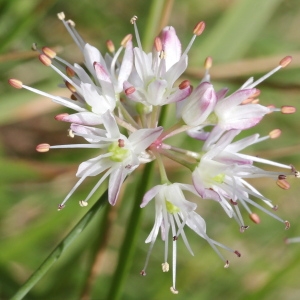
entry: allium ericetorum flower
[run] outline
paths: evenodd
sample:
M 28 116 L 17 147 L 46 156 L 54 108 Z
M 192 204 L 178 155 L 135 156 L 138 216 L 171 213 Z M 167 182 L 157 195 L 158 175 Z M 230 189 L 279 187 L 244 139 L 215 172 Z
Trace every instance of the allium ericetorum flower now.
M 256 81 L 251 78 L 236 91 L 230 93 L 227 88 L 216 91 L 210 80 L 209 70 L 212 65 L 212 58 L 208 57 L 205 61 L 205 77 L 193 88 L 188 80 L 178 81 L 188 66 L 188 53 L 196 37 L 202 33 L 205 27 L 205 22 L 199 22 L 194 29 L 191 41 L 184 51 L 173 27 L 169 26 L 164 28 L 159 36 L 154 39 L 152 52 L 146 53 L 142 47 L 136 23 L 137 17 L 132 17 L 131 22 L 134 26 L 137 47 L 133 46 L 131 33 L 124 38 L 117 52 L 111 40 L 107 44 L 110 53 L 103 55 L 94 47 L 86 43 L 77 32 L 73 20 L 66 21 L 64 14 L 60 12 L 59 17 L 83 54 L 85 69 L 78 64 L 73 65 L 59 57 L 48 46 L 40 49 L 34 44 L 33 49 L 40 52 L 39 58 L 44 65 L 49 66 L 62 77 L 63 84 L 71 93 L 70 98 L 52 95 L 28 86 L 16 79 L 9 79 L 10 85 L 16 88 L 24 88 L 38 94 L 43 95 L 64 106 L 74 110 L 74 114 L 63 113 L 56 116 L 56 120 L 70 123 L 69 137 L 82 136 L 88 143 L 51 146 L 45 143 L 37 146 L 37 151 L 46 153 L 49 149 L 64 148 L 99 149 L 99 155 L 80 164 L 76 176 L 80 178 L 59 206 L 59 211 L 87 177 L 102 175 L 96 185 L 84 200 L 80 201 L 80 206 L 86 206 L 90 198 L 106 178 L 109 180 L 108 191 L 108 201 L 112 206 L 116 203 L 123 181 L 140 165 L 156 160 L 160 174 L 160 184 L 151 188 L 141 200 L 141 207 L 145 207 L 151 200 L 155 198 L 155 219 L 153 228 L 146 241 L 151 246 L 141 275 L 146 275 L 146 269 L 153 246 L 160 230 L 165 246 L 165 251 L 161 269 L 165 272 L 169 270 L 168 257 L 168 245 L 171 240 L 173 250 L 172 261 L 173 284 L 170 291 L 177 293 L 176 284 L 176 270 L 177 242 L 182 239 L 190 253 L 193 254 L 184 230 L 187 226 L 208 243 L 225 262 L 225 267 L 229 267 L 229 261 L 218 251 L 217 246 L 228 250 L 240 257 L 240 253 L 208 237 L 204 218 L 196 212 L 196 207 L 206 198 L 219 203 L 229 217 L 235 219 L 239 225 L 241 233 L 248 228 L 243 219 L 240 207 L 245 209 L 254 223 L 260 223 L 260 217 L 251 210 L 250 205 L 282 222 L 289 228 L 289 222 L 282 219 L 264 205 L 276 211 L 276 206 L 247 181 L 248 178 L 273 178 L 279 187 L 289 189 L 288 175 L 299 177 L 298 171 L 291 165 L 280 164 L 266 159 L 241 153 L 244 148 L 269 138 L 273 139 L 280 136 L 280 129 L 275 129 L 264 138 L 256 134 L 241 139 L 236 138 L 242 131 L 258 124 L 266 114 L 277 111 L 287 114 L 296 112 L 293 106 L 276 107 L 259 104 L 257 97 L 260 93 L 256 86 L 275 72 L 289 64 L 291 60 L 290 56 L 284 57 L 276 68 Z M 166 157 L 188 168 L 189 184 L 169 182 L 162 157 Z M 189 135 L 198 146 L 199 152 L 173 146 L 167 143 L 167 138 L 181 134 Z M 176 116 L 171 116 L 172 120 L 178 120 L 168 129 L 158 122 L 162 106 L 172 105 L 176 104 Z M 278 167 L 285 171 L 268 171 L 256 166 L 256 163 Z M 195 195 L 199 198 L 196 203 L 186 199 L 186 191 Z

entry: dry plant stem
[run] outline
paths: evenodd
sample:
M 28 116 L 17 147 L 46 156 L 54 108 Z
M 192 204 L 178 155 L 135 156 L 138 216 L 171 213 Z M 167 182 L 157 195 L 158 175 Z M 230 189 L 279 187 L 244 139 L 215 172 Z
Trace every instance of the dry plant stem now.
M 117 206 L 106 205 L 104 215 L 101 221 L 100 229 L 99 230 L 99 234 L 96 239 L 95 245 L 96 244 L 96 251 L 91 255 L 93 255 L 92 259 L 92 263 L 90 267 L 89 274 L 85 283 L 80 299 L 83 300 L 87 300 L 91 299 L 91 293 L 96 279 L 99 274 L 104 255 L 108 244 L 109 236 L 111 236 L 112 225 L 116 218 L 116 210 Z

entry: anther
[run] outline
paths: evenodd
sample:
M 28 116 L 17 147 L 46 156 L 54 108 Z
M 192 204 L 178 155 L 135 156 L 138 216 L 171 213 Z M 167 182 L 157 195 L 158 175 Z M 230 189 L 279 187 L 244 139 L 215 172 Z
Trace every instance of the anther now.
M 37 43 L 33 43 L 31 47 L 31 48 L 33 51 L 37 51 Z
M 179 89 L 182 90 L 188 88 L 190 85 L 190 81 L 189 80 L 186 80 L 182 81 L 179 85 Z
M 285 190 L 288 190 L 290 188 L 290 184 L 284 179 L 278 179 L 276 182 L 277 185 L 281 188 Z
M 232 200 L 233 199 L 230 199 L 230 203 L 233 205 L 238 205 L 238 203 L 237 202 Z
M 157 52 L 161 52 L 163 50 L 162 46 L 162 42 L 160 38 L 161 37 L 156 37 L 154 41 L 154 45 L 155 49 Z
M 212 67 L 213 60 L 212 57 L 208 56 L 205 60 L 204 65 L 205 69 L 208 70 Z
M 282 174 L 283 175 L 279 175 L 278 178 L 280 180 L 286 179 L 288 177 L 286 175 Z
M 275 205 L 271 208 L 275 211 L 277 211 L 279 206 L 277 205 Z
M 79 204 L 81 207 L 85 207 L 88 206 L 88 202 L 86 201 L 81 200 L 80 202 L 79 200 Z
M 287 231 L 290 227 L 290 222 L 288 221 L 283 222 L 285 223 L 285 228 Z
M 296 168 L 292 165 L 290 165 L 291 167 L 292 174 L 293 172 L 296 178 L 300 178 L 300 172 L 296 170 Z
M 76 88 L 71 84 L 67 81 L 65 81 L 65 84 L 68 89 L 73 93 L 77 92 L 76 91 Z
M 74 21 L 69 19 L 67 22 L 71 27 L 75 27 L 75 25 L 76 25 Z
M 272 139 L 278 138 L 281 134 L 281 130 L 279 129 L 275 129 L 273 130 L 269 133 L 269 137 Z
M 121 42 L 121 46 L 126 47 L 126 44 L 130 41 L 132 40 L 132 34 L 129 34 L 125 36 Z
M 70 98 L 75 101 L 77 100 L 76 96 L 73 94 L 71 94 Z
M 57 115 L 53 118 L 58 121 L 63 121 L 64 118 L 70 115 L 67 113 L 63 113 L 58 115 Z
M 169 265 L 166 261 L 165 263 L 162 263 L 162 271 L 164 272 L 168 272 L 169 270 Z
M 127 96 L 135 92 L 137 90 L 132 86 L 130 87 L 126 89 L 125 88 L 125 93 Z
M 246 225 L 244 225 L 240 227 L 240 232 L 243 233 L 245 233 L 243 232 L 249 228 L 250 227 Z
M 59 204 L 58 207 L 58 211 L 59 211 L 65 207 L 65 205 L 61 204 Z
M 8 82 L 11 86 L 17 89 L 21 89 L 23 86 L 22 81 L 15 79 L 9 79 Z
M 235 250 L 234 253 L 239 257 L 241 257 L 241 255 L 239 251 Z
M 72 130 L 73 129 L 68 129 L 68 136 L 72 138 L 76 137 L 75 136 Z
M 50 66 L 52 62 L 50 58 L 46 55 L 45 54 L 41 54 L 40 56 L 39 54 L 39 60 L 46 66 Z
M 113 42 L 111 41 L 113 40 L 107 40 L 106 43 L 107 48 L 109 52 L 114 53 L 115 51 L 115 47 Z
M 198 36 L 202 34 L 205 28 L 205 22 L 201 21 L 202 22 L 197 23 L 195 27 L 194 26 L 193 34 L 197 35 Z
M 67 66 L 66 69 L 66 74 L 70 77 L 74 77 L 76 73 L 75 72 L 73 69 Z
M 282 68 L 286 67 L 292 60 L 292 56 L 287 56 L 283 58 L 280 62 L 281 63 L 279 63 Z
M 162 50 L 159 55 L 159 56 L 160 59 L 164 59 L 165 57 L 165 52 L 166 51 Z
M 57 14 L 58 19 L 60 20 L 64 20 L 65 19 L 65 15 L 64 12 L 61 12 Z
M 143 269 L 140 273 L 140 275 L 145 276 L 146 276 L 146 273 Z
M 43 143 L 36 146 L 36 151 L 41 153 L 46 152 L 48 152 L 50 148 L 50 145 L 46 143 Z
M 178 240 L 178 236 L 173 236 L 173 241 L 177 241 Z
M 118 146 L 121 148 L 125 146 L 125 141 L 122 139 L 118 139 Z
M 174 294 L 178 294 L 180 292 L 173 287 L 170 287 L 170 291 Z
M 249 214 L 249 218 L 256 224 L 259 224 L 260 223 L 260 219 L 258 215 L 254 213 L 250 213 L 252 214 Z
M 138 17 L 137 16 L 133 16 L 130 20 L 130 23 L 133 24 L 137 21 Z
M 48 47 L 43 47 L 42 50 L 44 54 L 48 56 L 48 57 L 52 59 L 57 55 L 55 51 Z
M 229 266 L 229 261 L 227 259 L 226 262 L 224 266 L 224 268 L 228 268 Z
M 281 113 L 286 114 L 292 114 L 296 112 L 296 108 L 293 106 L 282 106 L 281 109 Z

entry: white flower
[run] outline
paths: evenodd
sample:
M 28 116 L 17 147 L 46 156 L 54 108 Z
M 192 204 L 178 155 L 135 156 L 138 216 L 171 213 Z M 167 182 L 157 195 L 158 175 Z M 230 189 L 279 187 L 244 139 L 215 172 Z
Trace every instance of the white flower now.
M 193 186 L 185 184 L 174 183 L 170 184 L 158 185 L 149 190 L 144 196 L 141 206 L 143 208 L 155 197 L 155 223 L 148 237 L 145 242 L 151 244 L 143 271 L 141 271 L 141 275 L 146 275 L 146 269 L 151 251 L 156 240 L 160 228 L 161 232 L 162 238 L 165 243 L 164 263 L 162 265 L 163 272 L 169 271 L 168 256 L 169 233 L 171 232 L 173 247 L 172 269 L 173 275 L 173 284 L 170 290 L 174 293 L 179 293 L 176 289 L 176 255 L 177 257 L 176 246 L 177 241 L 181 236 L 190 253 L 194 255 L 189 244 L 184 231 L 184 226 L 186 225 L 209 243 L 225 263 L 226 268 L 228 265 L 228 261 L 224 259 L 216 247 L 215 244 L 237 254 L 240 257 L 239 253 L 209 238 L 206 233 L 206 224 L 203 218 L 195 212 L 197 205 L 194 203 L 187 201 L 182 191 L 185 190 L 197 194 Z
M 112 114 L 108 112 L 102 116 L 104 129 L 75 124 L 71 124 L 71 131 L 72 135 L 76 135 L 84 137 L 90 144 L 77 144 L 50 146 L 46 144 L 42 144 L 37 147 L 37 151 L 44 152 L 48 149 L 61 148 L 96 148 L 106 150 L 105 153 L 80 164 L 76 176 L 80 178 L 61 204 L 59 205 L 59 209 L 63 208 L 66 202 L 82 182 L 89 176 L 95 176 L 105 171 L 101 178 L 86 198 L 81 203 L 86 204 L 89 199 L 107 177 L 109 177 L 108 200 L 111 205 L 115 204 L 122 184 L 127 175 L 137 168 L 143 161 L 144 151 L 158 138 L 162 131 L 162 127 L 147 129 L 140 129 L 130 134 L 128 138 L 120 133 L 119 129 Z
M 233 138 L 241 131 L 235 130 L 231 130 L 224 134 L 215 144 L 205 143 L 203 147 L 203 153 L 200 162 L 193 172 L 192 176 L 194 185 L 200 196 L 205 199 L 212 199 L 218 201 L 230 218 L 234 217 L 241 227 L 241 231 L 245 226 L 244 222 L 239 210 L 238 204 L 241 204 L 249 213 L 250 217 L 255 223 L 259 223 L 259 217 L 251 211 L 247 203 L 251 204 L 280 221 L 284 223 L 288 226 L 288 223 L 264 208 L 251 199 L 251 196 L 260 199 L 266 204 L 276 210 L 277 207 L 271 204 L 271 200 L 267 199 L 245 180 L 247 178 L 263 178 L 267 177 L 276 179 L 277 183 L 280 187 L 287 188 L 288 184 L 285 179 L 287 175 L 291 175 L 298 176 L 298 172 L 293 167 L 281 164 L 257 157 L 238 153 L 248 146 L 266 139 L 270 137 L 274 138 L 279 136 L 280 132 L 279 130 L 272 131 L 269 136 L 261 138 L 256 134 L 232 143 Z M 253 165 L 253 161 L 291 170 L 289 172 L 278 172 L 266 171 Z M 231 205 L 236 209 L 234 210 Z

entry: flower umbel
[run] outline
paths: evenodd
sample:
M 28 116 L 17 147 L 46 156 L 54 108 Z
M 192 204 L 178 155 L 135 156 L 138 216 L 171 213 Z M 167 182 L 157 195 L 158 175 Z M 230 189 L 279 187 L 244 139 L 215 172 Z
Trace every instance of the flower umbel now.
M 240 206 L 247 211 L 251 220 L 257 224 L 261 222 L 256 210 L 260 210 L 285 224 L 285 229 L 289 228 L 290 224 L 275 213 L 278 207 L 269 199 L 261 194 L 248 180 L 254 178 L 273 178 L 278 186 L 284 190 L 289 189 L 288 176 L 300 177 L 299 173 L 294 166 L 275 162 L 267 159 L 242 153 L 245 148 L 268 139 L 274 139 L 280 136 L 281 130 L 277 129 L 262 137 L 257 133 L 240 139 L 239 134 L 261 122 L 266 114 L 279 111 L 285 114 L 295 113 L 296 109 L 292 106 L 284 106 L 277 108 L 272 105 L 266 106 L 258 101 L 258 84 L 291 62 L 291 57 L 287 56 L 271 71 L 256 81 L 252 78 L 231 94 L 227 88 L 216 91 L 210 80 L 209 70 L 212 66 L 212 57 L 205 59 L 205 76 L 193 87 L 190 81 L 182 77 L 188 65 L 188 53 L 197 36 L 201 35 L 205 27 L 205 22 L 199 22 L 194 29 L 192 39 L 184 50 L 173 26 L 164 27 L 159 35 L 154 39 L 152 52 L 146 53 L 142 46 L 136 22 L 136 15 L 131 20 L 135 34 L 135 40 L 130 33 L 122 39 L 120 48 L 116 51 L 112 41 L 107 42 L 109 53 L 102 55 L 99 50 L 84 41 L 76 30 L 74 21 L 66 21 L 64 13 L 57 15 L 82 53 L 84 60 L 84 68 L 77 63 L 72 64 L 61 58 L 48 47 L 39 48 L 35 43 L 32 49 L 40 53 L 39 58 L 44 65 L 50 67 L 62 77 L 62 86 L 70 91 L 71 97 L 63 97 L 49 94 L 24 84 L 19 79 L 10 79 L 8 84 L 18 89 L 23 88 L 51 99 L 55 102 L 73 110 L 73 114 L 63 113 L 56 116 L 56 120 L 70 123 L 69 137 L 80 136 L 86 141 L 82 144 L 51 145 L 44 143 L 37 146 L 37 152 L 46 152 L 50 149 L 64 148 L 97 149 L 99 155 L 79 164 L 76 176 L 80 178 L 58 207 L 60 211 L 87 177 L 102 175 L 85 199 L 78 202 L 83 207 L 87 206 L 89 200 L 104 181 L 108 179 L 108 203 L 115 205 L 125 179 L 142 164 L 153 162 L 157 164 L 160 176 L 159 182 L 144 195 L 141 206 L 143 209 L 153 198 L 155 202 L 155 218 L 154 225 L 146 241 L 150 246 L 145 265 L 141 274 L 146 276 L 146 270 L 154 244 L 160 231 L 165 247 L 162 269 L 164 273 L 169 270 L 168 253 L 170 234 L 172 242 L 172 293 L 178 293 L 176 285 L 177 243 L 181 238 L 189 252 L 194 255 L 184 230 L 186 226 L 193 230 L 197 235 L 208 242 L 228 268 L 230 262 L 224 258 L 217 246 L 241 256 L 239 252 L 235 251 L 207 236 L 205 219 L 196 212 L 196 208 L 201 209 L 205 198 L 219 203 L 229 217 L 235 219 L 242 233 L 249 226 L 245 224 Z M 184 183 L 172 182 L 168 177 L 169 171 L 165 163 L 165 157 L 188 169 Z M 190 144 L 185 142 L 183 147 L 167 142 L 170 137 L 178 137 L 189 135 L 194 150 L 189 149 Z M 173 106 L 174 115 L 169 114 L 172 123 L 168 128 L 161 120 L 165 106 Z M 192 193 L 196 200 L 188 201 L 185 195 L 186 191 Z M 272 170 L 265 170 L 261 166 L 267 166 Z M 254 207 L 255 211 L 250 210 L 250 205 Z M 137 41 L 136 47 L 132 39 Z M 290 238 L 289 242 L 297 241 Z

